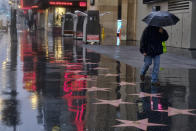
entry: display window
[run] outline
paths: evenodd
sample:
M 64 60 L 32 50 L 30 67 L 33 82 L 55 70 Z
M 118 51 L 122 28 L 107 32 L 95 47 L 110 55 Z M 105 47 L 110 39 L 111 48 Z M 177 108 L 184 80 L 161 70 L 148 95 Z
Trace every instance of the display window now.
M 55 26 L 61 26 L 62 24 L 62 20 L 64 13 L 65 15 L 66 9 L 62 7 L 55 7 L 55 13 L 54 20 Z

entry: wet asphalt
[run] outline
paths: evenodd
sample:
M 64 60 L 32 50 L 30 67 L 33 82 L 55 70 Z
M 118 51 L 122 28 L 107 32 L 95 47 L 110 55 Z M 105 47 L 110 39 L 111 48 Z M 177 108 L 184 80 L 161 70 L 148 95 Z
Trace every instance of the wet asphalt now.
M 139 74 L 140 68 L 143 62 L 143 58 L 138 51 L 138 47 L 134 46 L 110 46 L 88 45 L 82 44 L 81 41 L 76 41 L 68 37 L 64 38 L 43 32 L 30 32 L 22 31 L 16 36 L 11 36 L 5 33 L 0 33 L 0 127 L 0 131 L 133 131 L 194 131 L 196 127 L 196 83 L 195 79 L 196 75 L 196 63 L 194 58 L 174 53 L 163 54 L 160 71 L 160 86 L 152 86 L 150 82 L 150 77 L 151 69 L 150 69 L 144 82 L 140 82 Z M 17 41 L 10 41 L 10 37 L 17 37 Z

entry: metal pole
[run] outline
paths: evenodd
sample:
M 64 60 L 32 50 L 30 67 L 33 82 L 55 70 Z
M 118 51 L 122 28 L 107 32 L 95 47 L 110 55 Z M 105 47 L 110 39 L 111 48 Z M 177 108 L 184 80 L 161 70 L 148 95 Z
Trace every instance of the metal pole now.
M 12 39 L 11 40 L 14 42 L 17 41 L 17 37 L 16 22 L 16 13 L 17 15 L 16 8 L 16 1 L 15 0 L 10 2 L 11 10 L 11 19 L 10 32 L 11 36 L 14 36 L 10 38 Z

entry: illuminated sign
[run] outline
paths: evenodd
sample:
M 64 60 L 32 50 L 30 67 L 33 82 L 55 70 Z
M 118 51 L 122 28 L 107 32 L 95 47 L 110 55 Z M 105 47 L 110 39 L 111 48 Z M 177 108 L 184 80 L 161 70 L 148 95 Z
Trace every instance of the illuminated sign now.
M 79 2 L 79 6 L 82 7 L 86 7 L 87 5 L 87 3 L 85 2 Z
M 71 2 L 52 2 L 52 1 L 48 3 L 51 5 L 58 5 L 69 6 L 73 6 L 73 3 Z
M 79 1 L 81 2 L 75 1 L 71 2 L 69 1 L 65 2 L 59 1 L 53 1 L 55 0 L 51 1 L 50 0 L 49 5 L 56 6 L 68 6 L 81 7 L 87 7 L 87 2 L 85 1 Z

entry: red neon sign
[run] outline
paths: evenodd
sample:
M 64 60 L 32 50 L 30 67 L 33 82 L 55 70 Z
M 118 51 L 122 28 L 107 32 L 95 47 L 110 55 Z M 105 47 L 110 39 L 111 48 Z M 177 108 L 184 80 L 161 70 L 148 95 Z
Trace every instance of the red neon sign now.
M 82 7 L 86 7 L 87 5 L 87 3 L 85 2 L 79 2 L 79 6 Z
M 52 2 L 52 1 L 48 3 L 51 5 L 60 5 L 69 6 L 73 6 L 73 3 L 71 2 Z

